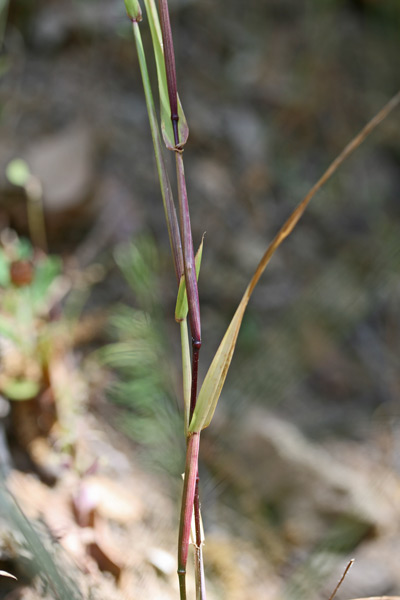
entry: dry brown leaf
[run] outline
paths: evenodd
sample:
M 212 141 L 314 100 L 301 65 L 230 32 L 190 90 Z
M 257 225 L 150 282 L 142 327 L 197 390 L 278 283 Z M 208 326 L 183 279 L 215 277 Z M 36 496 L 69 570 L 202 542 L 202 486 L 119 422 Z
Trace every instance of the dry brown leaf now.
M 198 395 L 197 403 L 189 427 L 189 433 L 198 433 L 210 424 L 229 369 L 235 348 L 243 317 L 250 298 L 260 278 L 275 252 L 282 243 L 293 231 L 305 211 L 311 200 L 336 171 L 341 164 L 356 150 L 370 133 L 379 125 L 400 102 L 400 91 L 367 123 L 367 124 L 346 146 L 340 154 L 336 157 L 322 176 L 298 205 L 275 236 L 261 259 L 236 311 L 210 366 Z

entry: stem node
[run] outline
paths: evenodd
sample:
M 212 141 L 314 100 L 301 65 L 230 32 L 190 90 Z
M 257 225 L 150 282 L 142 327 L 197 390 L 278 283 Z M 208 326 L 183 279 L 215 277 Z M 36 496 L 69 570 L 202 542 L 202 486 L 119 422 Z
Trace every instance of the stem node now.
M 193 339 L 192 337 L 192 345 L 193 349 L 198 350 L 200 350 L 202 343 L 201 339 Z

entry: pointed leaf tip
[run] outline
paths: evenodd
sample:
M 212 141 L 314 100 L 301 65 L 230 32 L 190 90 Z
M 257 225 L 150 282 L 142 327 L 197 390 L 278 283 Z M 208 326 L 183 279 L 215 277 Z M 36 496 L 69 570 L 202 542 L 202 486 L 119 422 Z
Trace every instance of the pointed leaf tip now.
M 186 276 L 182 275 L 180 281 L 175 311 L 175 320 L 179 322 L 183 321 L 187 317 L 188 311 L 188 305 L 186 288 L 185 281 L 185 277 Z M 196 275 L 198 280 L 199 275 L 202 257 L 204 236 L 204 233 L 198 250 L 196 254 L 195 261 Z

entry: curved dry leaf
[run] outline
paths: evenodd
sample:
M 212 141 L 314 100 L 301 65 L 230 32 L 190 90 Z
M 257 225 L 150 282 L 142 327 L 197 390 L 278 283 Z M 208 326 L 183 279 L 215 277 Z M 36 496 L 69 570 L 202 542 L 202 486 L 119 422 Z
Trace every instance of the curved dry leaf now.
M 1 576 L 13 579 L 13 580 L 17 580 L 17 577 L 3 570 L 0 570 L 0 576 Z
M 337 169 L 379 124 L 400 102 L 400 92 L 398 92 L 367 124 L 347 145 L 344 149 L 334 160 L 322 176 L 298 205 L 281 228 L 266 250 L 247 288 L 209 368 L 199 394 L 189 429 L 190 433 L 196 433 L 208 426 L 212 418 L 230 366 L 245 310 L 252 293 L 265 269 L 277 249 L 293 230 L 302 216 L 311 200 L 318 190 L 324 185 Z

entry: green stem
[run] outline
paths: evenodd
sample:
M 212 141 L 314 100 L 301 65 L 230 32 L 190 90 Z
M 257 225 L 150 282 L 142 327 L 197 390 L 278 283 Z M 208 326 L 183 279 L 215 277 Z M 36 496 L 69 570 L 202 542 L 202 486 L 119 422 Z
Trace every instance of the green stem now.
M 192 340 L 192 366 L 189 417 L 191 421 L 196 404 L 199 354 L 201 345 L 201 331 L 200 310 L 196 272 L 188 202 L 182 153 L 175 152 L 176 161 L 180 217 L 182 238 L 186 288 L 189 312 L 189 317 Z M 194 512 L 196 527 L 196 549 L 201 548 L 201 540 L 198 544 L 197 525 L 200 521 L 199 493 L 197 459 L 196 466 L 195 481 L 193 493 L 193 499 L 189 495 L 183 498 L 182 511 L 190 510 L 190 520 Z M 202 554 L 195 553 L 196 568 L 200 589 L 205 589 L 202 561 Z M 184 571 L 178 563 L 178 574 L 181 587 L 186 575 L 186 563 Z M 189 538 L 180 538 L 180 543 L 184 544 L 188 543 Z M 193 436 L 188 438 L 188 453 L 191 441 Z M 185 536 L 190 534 L 185 532 Z M 184 547 L 180 551 L 184 552 Z
M 178 106 L 177 89 L 175 60 L 173 43 L 168 6 L 167 0 L 159 0 L 159 6 L 162 35 L 164 50 L 166 73 L 169 101 L 171 112 L 171 119 L 173 128 L 175 147 L 179 147 L 179 141 L 178 122 L 179 118 L 178 113 Z
M 27 214 L 29 231 L 33 244 L 47 253 L 47 239 L 44 213 L 43 198 L 43 192 L 41 183 L 39 179 L 32 174 L 28 179 L 25 188 L 27 199 Z
M 181 342 L 182 358 L 183 391 L 184 405 L 184 418 L 185 438 L 188 434 L 190 406 L 191 384 L 191 368 L 190 349 L 188 337 L 188 331 L 187 320 L 185 317 L 180 323 Z
M 177 217 L 172 195 L 172 191 L 162 151 L 162 147 L 161 136 L 159 131 L 157 118 L 145 56 L 138 22 L 134 21 L 132 25 L 141 73 L 152 137 L 163 202 L 169 237 L 173 256 L 176 275 L 179 284 L 180 278 L 184 271 L 182 247 Z
M 175 152 L 178 188 L 178 193 L 181 231 L 183 244 L 183 249 L 185 280 L 189 311 L 189 319 L 192 338 L 193 351 L 200 350 L 201 344 L 201 331 L 200 310 L 197 281 L 194 253 L 189 210 L 186 183 L 184 170 L 183 157 L 181 152 Z M 194 382 L 192 379 L 192 386 Z

